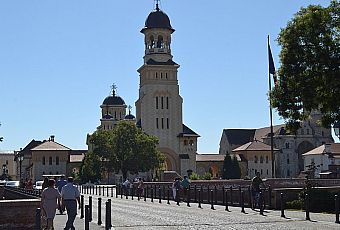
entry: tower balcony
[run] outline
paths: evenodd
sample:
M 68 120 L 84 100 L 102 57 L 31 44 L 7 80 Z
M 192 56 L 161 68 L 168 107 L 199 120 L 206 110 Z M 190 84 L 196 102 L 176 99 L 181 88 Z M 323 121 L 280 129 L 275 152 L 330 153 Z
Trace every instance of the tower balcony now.
M 151 54 L 163 54 L 161 53 L 167 54 L 171 54 L 171 49 L 163 48 L 152 48 L 150 49 L 146 49 L 145 52 L 146 55 Z

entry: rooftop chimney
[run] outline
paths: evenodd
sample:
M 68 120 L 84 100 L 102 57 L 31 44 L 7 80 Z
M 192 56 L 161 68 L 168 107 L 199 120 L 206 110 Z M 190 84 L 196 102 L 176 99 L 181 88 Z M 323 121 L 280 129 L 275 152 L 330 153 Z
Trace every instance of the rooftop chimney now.
M 54 140 L 55 136 L 53 135 L 50 136 L 50 141 L 54 142 Z

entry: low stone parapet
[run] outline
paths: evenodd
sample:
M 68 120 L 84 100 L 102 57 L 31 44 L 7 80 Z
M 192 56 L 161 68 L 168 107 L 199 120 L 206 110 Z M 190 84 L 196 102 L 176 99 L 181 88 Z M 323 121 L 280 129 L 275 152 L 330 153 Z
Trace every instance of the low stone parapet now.
M 40 205 L 40 199 L 24 199 L 20 200 L 0 200 L 0 229 L 27 230 L 34 229 L 35 225 L 35 218 L 36 210 Z

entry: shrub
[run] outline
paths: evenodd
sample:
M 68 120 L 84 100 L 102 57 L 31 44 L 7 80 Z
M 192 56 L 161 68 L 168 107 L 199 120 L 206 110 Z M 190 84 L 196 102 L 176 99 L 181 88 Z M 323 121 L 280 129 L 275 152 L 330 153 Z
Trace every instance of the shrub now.
M 201 179 L 204 180 L 211 180 L 212 176 L 209 172 L 206 172 L 206 173 L 202 175 Z
M 190 175 L 189 179 L 192 180 L 199 180 L 200 178 L 198 174 L 194 172 Z

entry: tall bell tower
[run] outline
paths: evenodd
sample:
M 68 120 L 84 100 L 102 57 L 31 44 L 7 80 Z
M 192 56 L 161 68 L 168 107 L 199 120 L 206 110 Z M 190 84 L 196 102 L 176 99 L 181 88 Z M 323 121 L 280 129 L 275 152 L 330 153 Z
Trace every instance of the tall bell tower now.
M 136 115 L 137 123 L 146 133 L 154 135 L 159 138 L 159 149 L 166 157 L 165 170 L 169 170 L 176 171 L 182 175 L 190 174 L 191 171 L 196 171 L 196 162 L 197 140 L 198 135 L 183 124 L 182 117 L 182 106 L 183 100 L 179 93 L 179 88 L 177 74 L 179 66 L 173 59 L 171 52 L 171 35 L 175 30 L 172 28 L 169 17 L 160 9 L 157 2 L 155 10 L 150 13 L 145 22 L 145 26 L 141 31 L 144 35 L 145 53 L 144 58 L 144 63 L 138 70 L 140 77 L 139 94 L 139 98 L 136 102 Z

